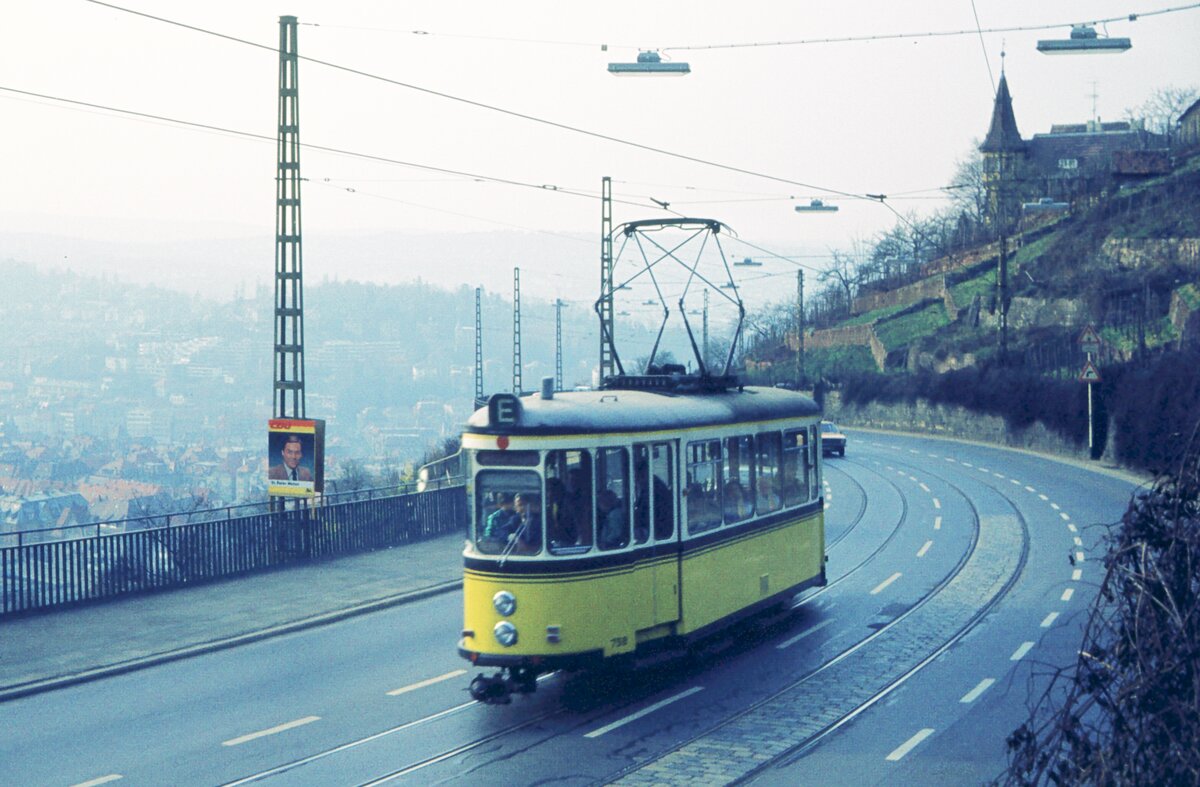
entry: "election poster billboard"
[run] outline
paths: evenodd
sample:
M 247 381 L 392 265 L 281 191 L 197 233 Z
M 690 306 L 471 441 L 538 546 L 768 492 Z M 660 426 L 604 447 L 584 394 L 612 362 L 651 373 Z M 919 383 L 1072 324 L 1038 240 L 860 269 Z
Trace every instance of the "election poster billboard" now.
M 268 495 L 273 496 L 296 497 L 310 497 L 323 491 L 324 421 L 319 419 L 294 419 L 279 418 L 268 420 Z

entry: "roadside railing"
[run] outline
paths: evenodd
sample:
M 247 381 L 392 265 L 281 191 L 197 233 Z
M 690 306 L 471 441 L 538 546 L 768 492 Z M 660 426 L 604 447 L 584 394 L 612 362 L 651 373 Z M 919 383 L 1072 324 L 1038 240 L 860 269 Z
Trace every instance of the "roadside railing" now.
M 135 528 L 124 520 L 122 531 L 100 528 L 85 535 L 0 546 L 0 616 L 161 589 L 173 588 L 332 556 L 396 546 L 445 534 L 466 533 L 466 502 L 461 485 L 403 494 L 382 496 L 375 490 L 356 490 L 331 501 L 328 495 L 312 505 L 291 504 L 280 510 L 252 510 L 250 506 L 204 511 L 225 513 L 195 521 L 173 521 L 172 516 L 140 518 Z M 142 520 L 167 520 L 155 526 Z

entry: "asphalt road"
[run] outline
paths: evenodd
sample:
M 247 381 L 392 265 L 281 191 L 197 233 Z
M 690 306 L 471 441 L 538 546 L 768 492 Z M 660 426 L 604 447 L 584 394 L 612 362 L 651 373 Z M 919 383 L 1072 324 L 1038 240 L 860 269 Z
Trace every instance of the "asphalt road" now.
M 801 595 L 791 616 L 737 628 L 693 658 L 627 675 L 546 675 L 536 693 L 500 707 L 473 703 L 465 691 L 470 674 L 453 650 L 461 623 L 461 592 L 451 593 L 301 632 L 0 704 L 0 784 L 272 784 L 469 783 L 473 784 L 718 783 L 741 778 L 764 784 L 976 783 L 994 777 L 1005 764 L 1004 737 L 1024 718 L 1026 705 L 1053 666 L 1073 663 L 1085 613 L 1101 576 L 1098 524 L 1118 521 L 1133 487 L 1128 481 L 1028 454 L 938 440 L 852 432 L 846 458 L 825 463 L 830 586 Z

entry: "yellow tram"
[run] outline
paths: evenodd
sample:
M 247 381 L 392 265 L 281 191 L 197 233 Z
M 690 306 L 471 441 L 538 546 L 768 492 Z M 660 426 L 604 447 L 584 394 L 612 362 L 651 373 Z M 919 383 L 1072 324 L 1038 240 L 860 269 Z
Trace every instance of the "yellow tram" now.
M 476 666 L 500 668 L 493 676 L 478 674 L 471 683 L 471 695 L 485 702 L 507 702 L 512 691 L 532 692 L 538 674 L 552 670 L 584 668 L 676 650 L 746 615 L 786 603 L 801 589 L 825 584 L 824 522 L 821 490 L 820 409 L 810 398 L 790 391 L 759 387 L 695 388 L 685 376 L 629 378 L 629 387 L 522 397 L 498 393 L 469 420 L 462 442 L 471 523 L 464 553 L 464 624 L 458 652 Z

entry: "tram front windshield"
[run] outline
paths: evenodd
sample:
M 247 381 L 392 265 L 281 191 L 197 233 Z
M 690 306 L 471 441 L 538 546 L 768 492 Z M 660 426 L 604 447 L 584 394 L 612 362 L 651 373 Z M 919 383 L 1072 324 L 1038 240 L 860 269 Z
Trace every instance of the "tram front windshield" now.
M 509 554 L 532 555 L 541 551 L 543 523 L 540 476 L 536 472 L 511 470 L 482 470 L 476 477 L 475 523 L 476 547 L 483 554 Z

